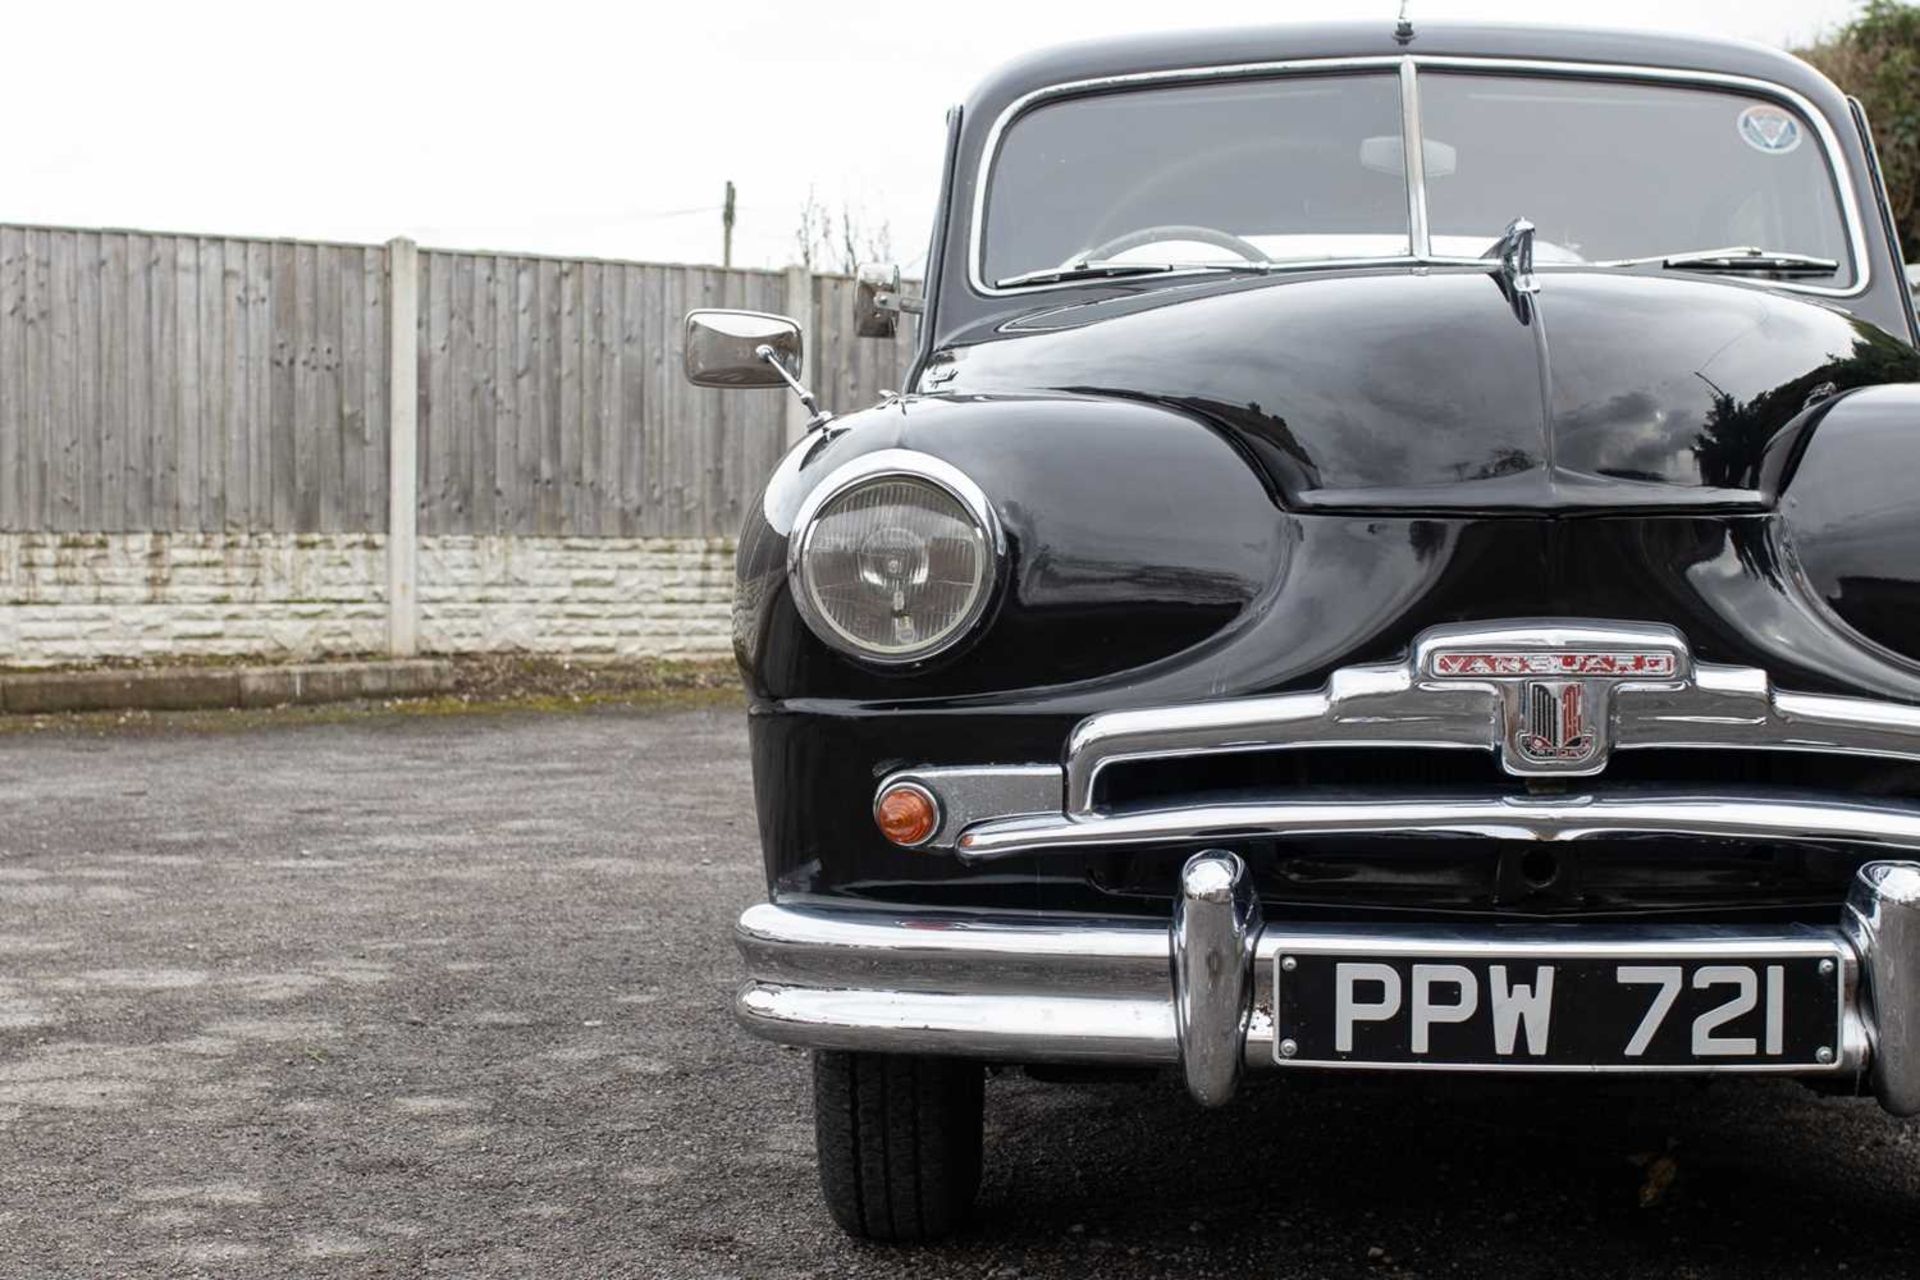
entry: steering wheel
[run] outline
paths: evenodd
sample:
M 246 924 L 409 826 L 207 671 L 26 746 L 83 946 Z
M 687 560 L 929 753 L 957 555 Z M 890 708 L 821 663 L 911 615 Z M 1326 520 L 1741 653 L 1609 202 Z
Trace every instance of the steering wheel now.
M 1164 224 L 1137 229 L 1106 240 L 1080 256 L 1089 261 L 1103 261 L 1135 248 L 1150 244 L 1175 241 L 1195 241 L 1226 249 L 1251 262 L 1266 263 L 1271 261 L 1270 257 L 1256 245 L 1241 237 L 1225 231 L 1200 225 Z

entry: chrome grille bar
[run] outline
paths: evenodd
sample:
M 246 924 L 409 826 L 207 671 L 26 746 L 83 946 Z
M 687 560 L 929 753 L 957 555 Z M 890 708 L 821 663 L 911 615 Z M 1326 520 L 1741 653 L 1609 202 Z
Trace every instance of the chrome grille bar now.
M 1661 835 L 1763 840 L 1828 840 L 1892 850 L 1920 850 L 1920 807 L 1785 799 L 1754 793 L 1707 796 L 1659 797 L 1580 796 L 1531 798 L 1298 801 L 1212 805 L 1080 818 L 1060 814 L 1014 817 L 977 824 L 962 834 L 956 850 L 964 861 L 984 861 L 1011 855 L 1093 847 L 1244 839 L 1379 835 L 1456 836 L 1507 841 L 1569 842 L 1623 835 Z

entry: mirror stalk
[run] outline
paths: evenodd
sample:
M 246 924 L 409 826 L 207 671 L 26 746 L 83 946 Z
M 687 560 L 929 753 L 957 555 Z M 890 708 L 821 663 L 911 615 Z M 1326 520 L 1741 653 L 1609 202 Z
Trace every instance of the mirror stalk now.
M 769 364 L 806 407 L 811 415 L 805 429 L 810 432 L 823 426 L 832 420 L 833 414 L 822 409 L 813 393 L 788 370 L 773 347 L 767 344 L 761 344 L 755 348 L 755 356 Z

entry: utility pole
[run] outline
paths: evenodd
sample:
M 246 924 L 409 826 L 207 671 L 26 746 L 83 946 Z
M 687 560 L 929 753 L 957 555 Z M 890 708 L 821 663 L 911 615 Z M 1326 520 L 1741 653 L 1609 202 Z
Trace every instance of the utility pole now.
M 735 185 L 729 179 L 726 183 L 723 210 L 723 267 L 731 268 L 733 233 L 735 222 Z

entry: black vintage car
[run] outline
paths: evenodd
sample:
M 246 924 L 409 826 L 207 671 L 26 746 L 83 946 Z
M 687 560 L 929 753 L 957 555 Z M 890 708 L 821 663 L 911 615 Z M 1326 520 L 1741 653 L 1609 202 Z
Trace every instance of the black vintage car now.
M 923 302 L 870 273 L 861 297 L 870 329 L 923 306 L 907 393 L 817 426 L 780 466 L 740 538 L 736 613 L 769 899 L 741 917 L 739 1019 L 751 1033 L 813 1050 L 819 1166 L 829 1208 L 851 1233 L 910 1241 L 954 1228 L 979 1183 L 984 1068 L 1177 1070 L 1199 1104 L 1227 1104 L 1244 1071 L 1781 1073 L 1920 1113 L 1920 340 L 1862 112 L 1817 72 L 1781 52 L 1711 39 L 1382 23 L 1091 42 L 1010 65 L 954 112 Z M 708 386 L 793 381 L 799 331 L 781 318 L 709 311 L 688 317 L 688 372 Z

